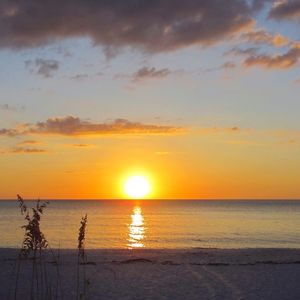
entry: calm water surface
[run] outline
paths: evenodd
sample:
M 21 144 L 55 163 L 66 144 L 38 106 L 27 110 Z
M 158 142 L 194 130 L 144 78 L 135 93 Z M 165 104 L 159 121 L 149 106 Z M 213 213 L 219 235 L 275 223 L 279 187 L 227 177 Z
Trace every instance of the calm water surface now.
M 51 201 L 43 216 L 42 223 L 42 228 L 52 247 L 69 248 L 76 247 L 78 230 L 81 217 L 87 212 L 88 220 L 86 248 L 182 248 L 205 247 L 230 248 L 269 247 L 300 248 L 300 201 L 156 201 L 91 201 L 83 200 L 81 201 Z M 21 215 L 16 201 L 0 201 L 0 230 L 1 234 L 0 247 L 19 247 L 24 233 L 21 227 L 24 221 Z M 28 207 L 34 204 L 28 201 Z

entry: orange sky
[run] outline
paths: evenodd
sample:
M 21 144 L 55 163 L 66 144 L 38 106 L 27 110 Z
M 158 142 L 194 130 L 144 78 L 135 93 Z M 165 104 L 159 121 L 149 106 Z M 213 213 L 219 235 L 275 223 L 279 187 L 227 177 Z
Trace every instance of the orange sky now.
M 0 180 L 1 190 L 1 198 L 14 198 L 16 193 L 21 193 L 24 197 L 66 199 L 92 199 L 109 198 L 113 199 L 126 198 L 124 191 L 124 182 L 129 176 L 141 174 L 149 178 L 152 188 L 149 198 L 168 199 L 188 199 L 277 198 L 300 198 L 300 191 L 298 182 L 300 161 L 299 152 L 299 147 L 292 144 L 282 142 L 285 138 L 269 132 L 257 132 L 245 131 L 229 132 L 225 130 L 206 130 L 204 135 L 203 130 L 187 130 L 183 133 L 154 135 L 148 134 L 102 137 L 76 137 L 76 146 L 73 137 L 47 136 L 43 135 L 39 136 L 40 148 L 47 144 L 47 151 L 43 153 L 12 153 L 0 156 L 1 168 Z

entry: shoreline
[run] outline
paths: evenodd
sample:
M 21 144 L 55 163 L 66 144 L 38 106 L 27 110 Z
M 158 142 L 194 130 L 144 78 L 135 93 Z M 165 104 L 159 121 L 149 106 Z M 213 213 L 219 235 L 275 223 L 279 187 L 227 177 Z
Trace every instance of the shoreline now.
M 130 263 L 149 262 L 159 264 L 163 264 L 167 261 L 171 264 L 176 264 L 219 265 L 226 265 L 230 266 L 239 265 L 245 265 L 272 264 L 276 265 L 285 264 L 300 264 L 300 248 L 235 248 L 231 249 L 217 248 L 198 248 L 176 249 L 159 249 L 143 248 L 131 249 L 114 248 L 110 249 L 85 249 L 85 253 L 87 257 L 87 261 L 93 264 L 102 263 Z M 58 257 L 64 262 L 71 262 L 77 257 L 78 249 L 47 249 L 43 251 L 45 260 L 52 260 Z M 0 262 L 17 260 L 21 249 L 13 248 L 0 248 Z

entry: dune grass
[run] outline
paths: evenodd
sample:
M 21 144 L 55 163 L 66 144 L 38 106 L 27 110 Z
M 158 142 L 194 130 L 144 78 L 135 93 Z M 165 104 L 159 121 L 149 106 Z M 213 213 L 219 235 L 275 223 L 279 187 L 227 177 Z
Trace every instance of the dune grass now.
M 24 216 L 25 223 L 22 227 L 24 230 L 24 236 L 14 271 L 15 282 L 13 295 L 9 292 L 8 299 L 24 299 L 24 293 L 19 287 L 25 285 L 19 283 L 22 280 L 26 281 L 26 284 L 30 282 L 30 287 L 28 286 L 29 293 L 25 298 L 32 300 L 54 300 L 64 299 L 63 286 L 60 276 L 61 272 L 61 266 L 59 250 L 55 254 L 41 229 L 41 224 L 42 216 L 49 203 L 37 200 L 34 206 L 29 208 L 23 198 L 17 194 L 17 198 L 22 216 Z M 90 282 L 86 277 L 86 272 L 87 258 L 85 250 L 85 242 L 87 222 L 87 214 L 80 221 L 78 237 L 76 289 L 76 300 L 88 299 L 88 289 Z M 20 275 L 23 262 L 31 263 L 31 278 L 21 278 Z M 48 274 L 49 263 L 56 266 L 56 272 L 50 281 Z M 52 257 L 51 263 L 45 259 L 48 252 Z

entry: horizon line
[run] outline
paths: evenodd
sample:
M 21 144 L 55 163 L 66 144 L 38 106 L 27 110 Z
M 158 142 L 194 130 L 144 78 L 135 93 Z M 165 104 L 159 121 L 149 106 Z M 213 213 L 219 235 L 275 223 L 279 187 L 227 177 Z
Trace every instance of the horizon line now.
M 38 198 L 33 198 L 28 198 L 23 199 L 29 201 L 33 200 L 56 201 L 300 201 L 300 198 L 147 198 L 143 199 L 121 198 L 44 198 L 36 197 Z M 15 201 L 18 199 L 16 198 L 0 198 L 0 201 Z

